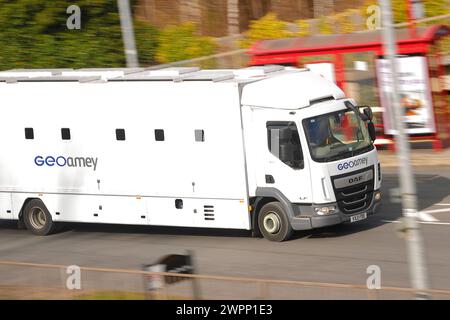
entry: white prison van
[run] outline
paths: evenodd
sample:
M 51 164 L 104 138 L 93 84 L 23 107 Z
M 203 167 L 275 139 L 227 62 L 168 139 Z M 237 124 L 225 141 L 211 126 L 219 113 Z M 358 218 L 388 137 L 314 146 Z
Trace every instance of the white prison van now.
M 36 235 L 46 235 L 55 231 L 55 226 L 70 222 L 242 229 L 251 230 L 273 241 L 287 240 L 295 230 L 304 230 L 363 220 L 374 213 L 380 201 L 381 171 L 374 140 L 370 108 L 361 109 L 334 84 L 306 69 L 266 66 L 232 70 L 200 70 L 196 68 L 136 69 L 16 70 L 0 72 L 1 115 L 0 120 L 0 218 L 16 220 Z

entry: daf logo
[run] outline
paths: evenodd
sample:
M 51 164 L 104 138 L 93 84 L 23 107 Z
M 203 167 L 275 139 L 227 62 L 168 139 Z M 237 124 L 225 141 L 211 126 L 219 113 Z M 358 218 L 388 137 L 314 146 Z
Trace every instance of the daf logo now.
M 369 181 L 374 178 L 373 177 L 373 170 L 369 170 L 361 173 L 353 174 L 353 175 L 335 179 L 334 182 L 335 188 L 339 189 L 344 188 L 349 186 L 353 186 L 359 184 Z
M 363 181 L 364 177 L 361 175 L 353 178 L 351 178 L 348 180 L 349 184 L 355 184 Z

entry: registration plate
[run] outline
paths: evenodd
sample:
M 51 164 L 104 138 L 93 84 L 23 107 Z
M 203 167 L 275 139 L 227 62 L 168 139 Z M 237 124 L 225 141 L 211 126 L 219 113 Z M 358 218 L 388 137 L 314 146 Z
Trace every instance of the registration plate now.
M 358 214 L 350 217 L 350 222 L 352 223 L 367 219 L 367 213 L 360 213 L 362 214 Z

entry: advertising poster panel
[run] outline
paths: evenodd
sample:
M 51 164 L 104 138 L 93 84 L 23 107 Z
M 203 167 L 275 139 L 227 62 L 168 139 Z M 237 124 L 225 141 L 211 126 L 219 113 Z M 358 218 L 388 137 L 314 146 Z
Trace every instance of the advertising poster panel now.
M 409 134 L 430 134 L 436 132 L 429 81 L 429 77 L 426 59 L 425 57 L 402 57 L 396 59 L 398 75 L 399 92 L 401 107 L 404 108 L 405 114 L 404 122 L 406 123 L 406 132 Z M 384 110 L 383 114 L 384 130 L 386 134 L 395 135 L 397 132 L 394 125 L 394 117 L 392 107 L 388 98 L 391 93 L 393 88 L 390 78 L 390 73 L 389 62 L 384 59 L 377 59 L 377 72 L 379 87 L 381 104 Z

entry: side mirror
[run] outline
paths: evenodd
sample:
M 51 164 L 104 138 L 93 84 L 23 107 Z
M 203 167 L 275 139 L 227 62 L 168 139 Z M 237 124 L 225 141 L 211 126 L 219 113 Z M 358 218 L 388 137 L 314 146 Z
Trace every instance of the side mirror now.
M 371 121 L 373 120 L 373 113 L 371 108 L 369 107 L 365 107 L 363 111 L 364 115 L 366 115 L 366 116 L 370 122 Z
M 370 137 L 373 143 L 376 139 L 376 133 L 375 126 L 372 121 L 368 122 L 368 129 Z

